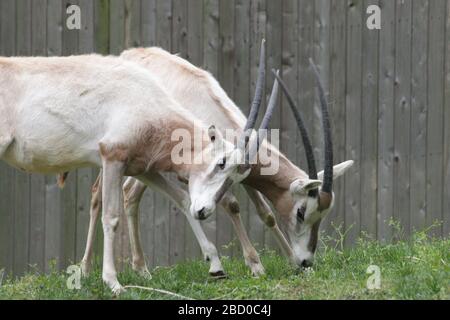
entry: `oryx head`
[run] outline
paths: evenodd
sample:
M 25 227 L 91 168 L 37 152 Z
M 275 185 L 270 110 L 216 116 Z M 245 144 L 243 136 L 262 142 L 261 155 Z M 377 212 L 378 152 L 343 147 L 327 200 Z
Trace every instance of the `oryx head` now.
M 226 191 L 234 184 L 243 181 L 249 174 L 251 169 L 250 161 L 258 151 L 264 136 L 253 134 L 261 103 L 265 78 L 265 56 L 264 39 L 261 46 L 258 77 L 254 97 L 251 105 L 250 112 L 244 130 L 237 141 L 237 146 L 224 138 L 219 131 L 214 126 L 210 126 L 208 132 L 208 137 L 210 142 L 200 155 L 204 159 L 209 159 L 196 169 L 190 173 L 189 182 L 189 191 L 191 199 L 191 205 L 190 210 L 195 219 L 205 219 L 211 215 L 214 211 L 217 203 L 221 200 Z M 275 80 L 265 115 L 261 123 L 259 132 L 265 133 L 274 110 L 278 93 L 278 82 Z
M 346 161 L 333 167 L 333 149 L 329 116 L 326 97 L 316 66 L 310 58 L 310 63 L 315 77 L 318 88 L 320 104 L 321 108 L 325 150 L 324 155 L 324 171 L 317 173 L 312 146 L 303 120 L 294 101 L 282 79 L 275 73 L 276 78 L 279 82 L 293 112 L 301 134 L 307 159 L 308 171 L 309 178 L 300 178 L 293 181 L 290 186 L 290 193 L 293 200 L 293 204 L 286 220 L 288 235 L 294 256 L 293 258 L 296 264 L 303 267 L 308 267 L 312 265 L 315 251 L 317 246 L 319 231 L 319 227 L 322 220 L 332 208 L 334 204 L 334 194 L 332 188 L 334 179 L 344 174 L 346 170 L 354 164 L 352 160 Z

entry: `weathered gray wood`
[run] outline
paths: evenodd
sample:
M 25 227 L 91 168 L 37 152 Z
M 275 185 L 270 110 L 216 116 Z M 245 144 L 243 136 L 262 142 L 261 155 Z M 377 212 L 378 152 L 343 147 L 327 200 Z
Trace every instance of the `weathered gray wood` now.
M 394 218 L 401 223 L 406 233 L 409 233 L 410 224 L 409 213 L 410 198 L 409 189 L 410 182 L 409 178 L 410 168 L 410 121 L 411 113 L 410 109 L 411 67 L 411 1 L 402 1 L 398 0 L 396 4 L 396 49 L 395 68 L 396 72 L 395 79 L 396 86 L 395 88 L 394 139 Z
M 30 175 L 30 182 L 30 243 L 29 264 L 36 266 L 39 270 L 43 270 L 44 266 L 45 248 L 45 195 L 46 191 L 45 184 L 45 176 L 41 175 Z M 45 56 L 47 52 L 46 34 L 47 24 L 47 0 L 32 1 L 31 13 L 32 11 L 32 37 L 31 50 L 33 56 Z
M 271 73 L 271 69 L 281 70 L 282 62 L 282 23 L 283 19 L 282 12 L 282 7 L 279 2 L 273 1 L 266 1 L 266 69 L 266 88 L 264 98 L 264 106 L 267 106 L 267 102 L 269 98 L 273 84 L 274 77 Z M 270 124 L 270 128 L 278 129 L 281 128 L 281 110 L 278 106 L 274 112 Z M 277 251 L 279 248 L 271 232 L 265 232 L 265 245 Z M 259 116 L 262 117 L 262 111 Z M 281 149 L 284 145 L 280 145 Z
M 61 220 L 62 215 L 61 192 L 57 185 L 55 176 L 50 175 L 45 177 L 45 189 L 46 187 L 45 197 L 45 271 L 50 271 L 53 266 L 59 267 L 63 264 L 60 258 L 62 240 L 60 231 L 62 227 Z M 62 54 L 62 23 L 63 19 L 62 10 L 62 2 L 58 0 L 47 0 L 47 56 L 58 56 Z
M 395 71 L 395 3 L 392 1 L 380 0 L 380 8 L 384 12 L 381 24 L 380 42 L 379 53 L 380 58 L 379 65 L 379 99 L 378 132 L 378 192 L 377 196 L 378 208 L 378 216 L 377 239 L 389 241 L 392 236 L 392 230 L 388 224 L 389 220 L 393 217 L 393 195 L 394 187 L 393 172 L 394 128 L 394 93 Z
M 346 120 L 345 105 L 346 93 L 345 89 L 346 77 L 346 27 L 346 5 L 345 1 L 337 0 L 333 0 L 330 5 L 332 14 L 330 14 L 330 64 L 329 68 L 330 72 L 329 79 L 329 98 L 330 104 L 329 108 L 331 112 L 332 120 L 334 155 L 335 164 L 346 160 L 346 143 L 345 139 L 346 131 Z M 333 182 L 333 187 L 335 194 L 335 208 L 331 211 L 326 219 L 328 222 L 325 226 L 325 232 L 335 237 L 334 228 L 344 221 L 345 205 L 346 201 L 345 196 L 345 176 Z M 299 81 L 299 86 L 303 85 Z
M 84 168 L 77 171 L 77 216 L 76 221 L 77 225 L 76 234 L 76 262 L 81 261 L 84 253 L 86 242 L 90 217 L 91 190 L 94 177 L 94 173 L 92 168 Z M 94 50 L 94 2 L 87 0 L 79 0 L 79 3 L 81 11 L 81 29 L 78 33 L 79 46 L 78 51 L 81 54 L 88 53 L 92 53 Z
M 202 17 L 203 24 L 202 28 L 203 32 L 201 41 L 203 41 L 202 45 L 203 67 L 216 77 L 217 77 L 218 73 L 219 28 L 219 0 L 208 0 L 203 2 Z M 202 223 L 202 225 L 206 235 L 209 240 L 215 242 L 216 231 L 218 226 L 217 224 L 217 216 L 214 215 Z M 190 28 L 188 33 L 192 32 Z M 196 242 L 193 238 L 191 241 Z
M 235 45 L 235 57 L 233 66 L 235 71 L 235 78 L 233 91 L 235 104 L 243 110 L 244 114 L 248 114 L 250 101 L 249 102 L 250 92 L 250 81 L 249 77 L 250 73 L 250 67 L 249 63 L 250 59 L 250 21 L 249 17 L 250 11 L 250 2 L 245 0 L 236 0 L 234 13 L 235 17 L 234 39 Z M 240 215 L 246 229 L 248 229 L 249 211 L 249 204 L 248 197 L 241 186 L 237 186 L 233 188 L 240 207 Z M 241 245 L 236 245 L 233 249 L 233 255 L 239 257 L 241 256 Z M 237 239 L 237 236 L 233 230 L 233 237 Z
M 445 1 L 441 0 L 430 1 L 429 14 L 428 55 L 428 106 L 427 129 L 427 222 L 428 226 L 436 221 L 442 222 L 443 216 L 442 205 L 443 183 L 444 184 L 442 171 L 443 165 L 443 130 L 444 110 L 443 106 L 444 102 L 444 65 L 445 43 L 449 40 L 444 38 L 445 34 L 445 26 L 446 20 Z M 442 224 L 440 226 L 431 230 L 431 234 L 437 236 L 442 234 Z
M 170 229 L 171 203 L 167 198 L 157 193 L 154 199 L 155 211 L 155 233 L 154 262 L 156 266 L 169 265 L 170 243 Z M 156 19 L 157 23 L 156 32 L 156 44 L 166 50 L 171 51 L 171 36 L 170 38 L 172 13 L 171 2 L 167 1 L 158 0 L 156 4 Z
M 61 245 L 60 247 L 61 251 L 60 255 L 61 259 L 61 267 L 65 267 L 70 264 L 76 262 L 76 232 L 77 226 L 76 222 L 77 214 L 77 172 L 73 171 L 67 180 L 62 194 L 62 198 L 61 225 L 60 230 Z M 64 56 L 77 54 L 79 52 L 78 41 L 79 30 L 69 30 L 66 25 L 66 20 L 68 16 L 66 12 L 67 7 L 72 4 L 79 5 L 79 1 L 64 0 L 61 7 L 62 11 L 62 54 Z
M 445 118 L 444 122 L 445 126 L 444 137 L 444 147 L 445 151 L 444 164 L 444 173 L 443 208 L 444 221 L 443 230 L 443 236 L 447 238 L 450 234 L 450 184 L 446 182 L 450 181 L 450 108 L 450 41 L 447 41 L 445 58 L 446 67 L 445 72 L 445 103 L 444 107 L 445 113 Z M 445 40 L 450 36 L 450 0 L 447 0 L 446 15 L 446 21 Z
M 140 206 L 140 231 L 143 248 L 146 258 L 147 263 L 151 267 L 155 266 L 155 262 L 154 258 L 155 252 L 155 248 L 158 244 L 155 235 L 155 200 L 156 193 L 150 189 L 147 189 L 144 194 Z M 141 40 L 143 46 L 150 46 L 155 45 L 156 41 L 156 0 L 142 0 L 141 7 L 142 8 L 141 15 Z
M 186 58 L 188 49 L 187 42 L 187 35 L 188 27 L 187 23 L 188 17 L 187 12 L 188 2 L 181 0 L 174 0 L 172 3 L 172 38 L 171 40 L 172 44 L 171 48 L 173 53 L 177 53 L 181 57 Z M 187 225 L 186 219 L 183 212 L 176 207 L 173 203 L 171 203 L 170 220 L 170 251 L 169 256 L 171 264 L 184 260 L 185 256 L 185 250 L 184 250 L 186 242 L 185 236 Z
M 15 174 L 15 188 L 14 201 L 15 205 L 14 228 L 14 272 L 19 274 L 28 270 L 30 243 L 30 236 L 29 232 L 30 224 L 30 176 L 26 173 L 17 171 Z M 31 30 L 32 26 L 31 21 L 31 1 L 27 0 L 22 0 L 16 2 L 16 38 L 16 55 L 31 55 Z
M 362 52 L 363 57 L 362 66 L 362 80 L 363 82 L 362 93 L 361 142 L 361 210 L 360 214 L 361 218 L 361 231 L 367 232 L 370 236 L 376 236 L 377 216 L 376 217 L 377 201 L 376 197 L 377 179 L 377 135 L 373 133 L 377 131 L 378 101 L 378 47 L 379 31 L 363 28 L 362 39 L 363 37 Z M 367 1 L 364 1 L 363 9 L 372 4 L 378 5 L 378 1 Z
M 95 37 L 94 41 L 95 51 L 102 54 L 106 54 L 109 53 L 109 22 L 110 14 L 109 7 L 110 3 L 109 0 L 94 0 L 94 19 Z
M 156 38 L 156 0 L 142 0 L 141 9 L 141 21 L 142 25 L 141 28 L 142 46 L 151 46 L 155 44 Z
M 410 200 L 411 227 L 420 230 L 425 227 L 426 215 L 426 177 L 427 109 L 427 76 L 427 62 L 428 56 L 427 43 L 427 39 L 424 35 L 428 34 L 428 19 L 429 1 L 413 1 L 412 34 L 412 64 L 411 95 L 411 149 Z
M 318 68 L 321 76 L 322 82 L 327 94 L 329 94 L 329 79 L 330 61 L 329 57 L 330 47 L 330 29 L 331 3 L 327 0 L 322 0 L 320 1 L 315 1 L 314 14 L 315 23 L 314 24 L 313 55 L 312 57 Z M 317 89 L 315 86 L 314 90 L 316 99 L 315 100 L 314 108 L 315 116 L 312 134 L 316 151 L 315 153 L 317 166 L 321 170 L 324 166 L 324 147 L 322 119 L 319 102 L 317 98 Z M 321 230 L 331 230 L 331 220 L 325 219 L 321 226 Z M 329 107 L 331 118 L 333 114 L 334 108 L 333 109 L 331 104 Z M 334 127 L 334 123 L 331 125 Z
M 406 233 L 429 226 L 436 220 L 445 221 L 442 226 L 434 230 L 433 235 L 448 235 L 450 231 L 450 189 L 446 181 L 450 180 L 450 45 L 447 40 L 450 30 L 450 0 L 396 1 L 285 0 L 281 1 L 206 0 L 202 1 L 124 0 L 37 0 L 1 0 L 0 5 L 0 55 L 45 55 L 54 56 L 93 52 L 120 54 L 125 47 L 159 45 L 210 71 L 234 101 L 247 113 L 254 90 L 261 39 L 266 38 L 268 68 L 265 97 L 274 80 L 269 68 L 281 66 L 285 80 L 296 97 L 311 134 L 319 168 L 323 166 L 323 138 L 316 91 L 308 61 L 312 56 L 319 67 L 321 76 L 329 95 L 336 163 L 352 158 L 356 164 L 346 176 L 335 182 L 336 206 L 324 222 L 322 230 L 332 235 L 333 226 L 345 222 L 345 229 L 356 222 L 345 244 L 352 244 L 363 230 L 386 242 L 392 238 L 392 229 L 387 223 L 391 217 L 398 219 Z M 0 267 L 19 274 L 29 269 L 30 263 L 48 271 L 54 258 L 60 268 L 80 259 L 85 246 L 91 185 L 98 170 L 86 169 L 70 172 L 64 191 L 57 188 L 55 176 L 28 175 L 1 163 L 0 168 Z M 150 266 L 163 265 L 201 256 L 195 238 L 181 213 L 163 195 L 147 190 L 141 205 L 141 232 L 147 261 Z M 271 127 L 281 128 L 281 148 L 293 162 L 306 169 L 304 153 L 299 134 L 285 100 L 281 100 Z M 220 209 L 217 215 L 202 223 L 209 238 L 216 241 L 219 250 L 228 255 L 236 255 L 240 252 L 229 218 Z M 276 248 L 242 189 L 235 186 L 240 203 L 243 219 L 253 243 Z M 382 11 L 382 30 L 377 31 L 366 29 L 366 10 L 368 4 L 380 4 Z M 82 9 L 82 30 L 66 29 L 66 6 L 77 3 Z M 129 257 L 127 226 L 122 216 L 116 250 L 121 260 Z M 102 231 L 99 225 L 96 254 L 102 251 Z M 234 246 L 221 250 L 231 242 Z
M 360 212 L 365 209 L 361 205 L 360 199 L 361 193 L 361 126 L 362 72 L 362 30 L 366 21 L 362 22 L 363 5 L 361 1 L 356 2 L 352 1 L 348 1 L 347 18 L 347 49 L 346 72 L 346 150 L 347 158 L 356 160 L 352 170 L 352 174 L 346 176 L 346 195 L 345 228 L 349 229 L 345 242 L 348 245 L 353 244 L 359 235 L 361 228 L 361 219 Z
M 13 272 L 14 252 L 14 241 L 15 237 L 14 232 L 15 202 L 14 203 L 15 169 L 10 167 L 5 163 L 1 162 L 0 165 L 0 249 L 0 269 L 4 269 L 9 273 Z M 0 2 L 0 56 L 10 56 L 15 54 L 16 40 L 16 26 L 15 19 L 10 18 L 16 16 L 16 6 L 15 1 L 10 0 Z
M 249 72 L 250 84 L 250 101 L 254 94 L 257 78 L 261 42 L 265 37 L 266 32 L 265 28 L 266 20 L 266 15 L 265 0 L 258 0 L 256 1 L 251 1 L 250 6 L 250 57 L 249 62 L 250 68 Z M 260 247 L 264 246 L 265 225 L 259 218 L 255 210 L 254 205 L 250 202 L 248 207 L 249 211 L 247 232 L 253 244 Z

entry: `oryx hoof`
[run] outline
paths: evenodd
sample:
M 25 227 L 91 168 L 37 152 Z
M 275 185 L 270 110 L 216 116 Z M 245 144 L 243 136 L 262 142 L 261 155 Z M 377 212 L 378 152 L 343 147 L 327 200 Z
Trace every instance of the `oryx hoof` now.
M 262 264 L 260 263 L 258 264 L 252 264 L 250 267 L 252 274 L 252 276 L 257 278 L 261 276 L 265 275 L 265 270 Z
M 229 278 L 228 277 L 228 276 L 224 271 L 220 270 L 219 271 L 213 272 L 211 272 L 209 273 L 212 278 L 216 280 L 225 279 Z
M 83 277 L 85 277 L 89 276 L 90 273 L 92 268 L 91 263 L 88 262 L 84 260 L 82 260 L 80 264 L 81 272 Z

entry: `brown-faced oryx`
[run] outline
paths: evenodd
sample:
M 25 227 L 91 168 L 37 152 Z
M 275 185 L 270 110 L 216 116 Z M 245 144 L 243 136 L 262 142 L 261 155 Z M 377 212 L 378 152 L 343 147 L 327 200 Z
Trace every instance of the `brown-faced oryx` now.
M 120 292 L 123 288 L 118 281 L 114 260 L 114 236 L 123 207 L 122 176 L 132 176 L 146 184 L 151 184 L 153 177 L 160 172 L 173 172 L 187 180 L 190 187 L 189 202 L 196 205 L 191 207 L 192 214 L 208 216 L 232 184 L 245 178 L 250 170 L 246 161 L 248 150 L 258 149 L 257 139 L 249 139 L 247 134 L 242 136 L 237 146 L 225 140 L 217 129 L 199 120 L 168 93 L 148 71 L 134 63 L 118 57 L 104 57 L 96 55 L 62 57 L 0 58 L 0 159 L 15 167 L 29 172 L 42 173 L 60 173 L 83 167 L 101 167 L 103 213 L 102 218 L 104 241 L 102 279 L 115 292 Z M 176 144 L 171 135 L 176 128 L 189 133 L 188 137 L 194 139 L 193 132 L 208 132 L 201 136 L 202 146 L 183 151 L 191 154 L 193 158 L 202 161 L 172 162 L 172 150 Z M 250 132 L 254 125 L 262 94 L 262 85 L 257 87 L 251 115 L 246 123 Z M 275 80 L 272 99 L 266 112 L 262 128 L 267 125 L 276 103 L 277 83 Z M 207 182 L 210 187 L 206 198 L 204 189 L 192 187 Z
M 281 79 L 277 76 L 287 97 L 297 122 L 305 147 L 309 175 L 292 163 L 272 145 L 266 142 L 260 149 L 270 149 L 271 159 L 279 163 L 278 171 L 270 175 L 261 175 L 261 162 L 253 165 L 250 174 L 243 182 L 247 193 L 254 204 L 260 217 L 274 234 L 284 252 L 299 266 L 306 267 L 312 264 L 317 242 L 320 222 L 333 206 L 332 180 L 342 175 L 354 163 L 350 159 L 333 167 L 332 146 L 332 139 L 325 95 L 317 71 L 313 68 L 319 90 L 325 141 L 325 172 L 316 172 L 311 144 L 298 109 Z M 199 118 L 209 123 L 213 123 L 220 132 L 224 133 L 227 128 L 242 132 L 246 126 L 246 119 L 242 112 L 225 93 L 213 76 L 183 59 L 159 48 L 136 48 L 123 52 L 121 58 L 137 63 L 147 69 L 172 97 Z M 199 223 L 188 214 L 189 198 L 186 190 L 160 176 L 153 179 L 153 187 L 160 190 L 173 199 L 178 206 L 186 215 L 199 243 L 205 258 L 210 262 L 210 273 L 215 276 L 224 274 L 215 246 L 208 240 Z M 140 200 L 146 188 L 143 182 L 129 177 L 124 185 L 125 207 L 128 219 L 132 254 L 133 268 L 141 272 L 147 272 L 143 251 L 140 243 L 137 218 Z M 229 192 L 221 203 L 229 214 L 242 246 L 245 260 L 254 275 L 259 275 L 265 272 L 256 251 L 250 242 L 240 219 L 238 202 Z M 82 265 L 85 270 L 89 270 L 95 226 L 95 222 L 101 209 L 101 195 L 99 178 L 93 189 L 90 225 L 86 251 Z M 288 243 L 276 223 L 274 215 L 262 195 L 266 197 L 274 206 L 287 232 Z M 262 58 L 260 66 L 265 62 Z M 267 150 L 262 150 L 265 155 Z

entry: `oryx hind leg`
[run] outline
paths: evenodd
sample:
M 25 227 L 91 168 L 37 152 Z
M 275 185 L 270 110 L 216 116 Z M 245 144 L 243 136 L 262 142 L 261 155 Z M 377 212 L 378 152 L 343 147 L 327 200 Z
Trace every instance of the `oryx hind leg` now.
M 288 242 L 282 232 L 278 226 L 274 215 L 270 207 L 259 192 L 252 188 L 248 186 L 244 186 L 245 189 L 250 198 L 255 205 L 257 213 L 260 218 L 265 224 L 273 233 L 279 245 L 288 258 L 292 260 L 293 256 L 292 250 Z
M 189 223 L 200 246 L 204 259 L 210 263 L 209 274 L 215 277 L 224 277 L 225 275 L 221 262 L 218 255 L 218 252 L 214 244 L 208 240 L 199 221 L 194 218 L 189 212 L 189 207 L 190 201 L 188 193 L 179 186 L 164 177 L 158 173 L 150 173 L 143 177 L 138 177 L 141 181 L 151 187 L 152 189 L 160 191 L 173 200 L 177 206 L 185 215 Z
M 241 244 L 246 265 L 250 268 L 253 276 L 259 276 L 264 274 L 265 272 L 264 268 L 260 260 L 260 258 L 256 250 L 250 241 L 240 216 L 240 210 L 238 202 L 234 195 L 229 192 L 227 192 L 221 201 L 221 204 L 224 208 L 230 217 L 236 233 Z
M 132 259 L 132 268 L 144 277 L 150 277 L 150 273 L 147 267 L 141 241 L 139 227 L 139 204 L 144 193 L 147 187 L 145 184 L 134 178 L 128 177 L 123 185 L 124 203 L 125 214 L 127 218 Z
M 90 213 L 90 217 L 88 233 L 85 251 L 83 258 L 81 262 L 81 267 L 83 275 L 87 275 L 90 273 L 92 266 L 93 251 L 95 238 L 96 228 L 99 216 L 102 210 L 102 170 L 100 170 L 99 174 L 92 188 L 91 197 Z

